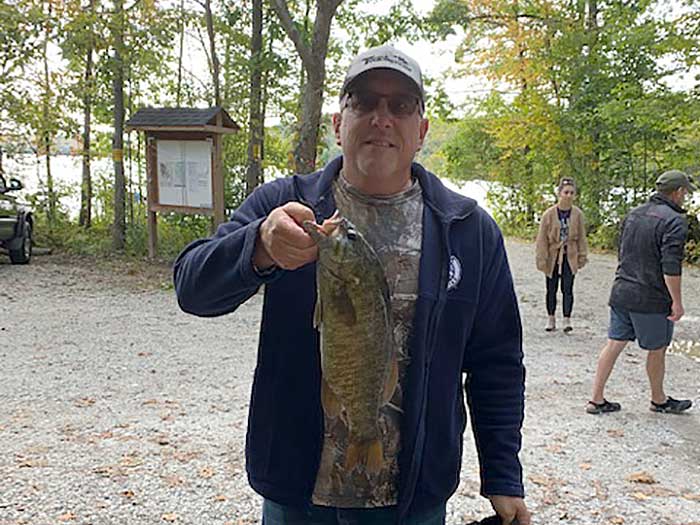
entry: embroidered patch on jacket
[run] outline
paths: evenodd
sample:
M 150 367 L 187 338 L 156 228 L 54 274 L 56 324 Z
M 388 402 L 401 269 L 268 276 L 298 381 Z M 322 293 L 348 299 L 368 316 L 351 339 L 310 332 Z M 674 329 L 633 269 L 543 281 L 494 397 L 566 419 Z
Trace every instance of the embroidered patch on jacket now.
M 454 289 L 459 283 L 461 279 L 462 275 L 462 268 L 461 264 L 459 260 L 456 256 L 452 255 L 449 261 L 449 271 L 447 287 L 447 291 Z

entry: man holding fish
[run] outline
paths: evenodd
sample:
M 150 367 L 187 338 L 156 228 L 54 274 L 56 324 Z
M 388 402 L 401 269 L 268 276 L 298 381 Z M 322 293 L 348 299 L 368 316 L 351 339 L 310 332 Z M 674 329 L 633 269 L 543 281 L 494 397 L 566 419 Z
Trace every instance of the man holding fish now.
M 531 524 L 523 498 L 522 470 L 518 457 L 524 408 L 524 374 L 519 313 L 501 234 L 493 220 L 470 199 L 451 192 L 413 159 L 427 135 L 422 77 L 417 62 L 389 45 L 361 52 L 352 62 L 342 87 L 339 112 L 333 116 L 334 131 L 343 154 L 316 173 L 280 179 L 258 188 L 211 238 L 193 242 L 175 263 L 175 285 L 181 308 L 200 317 L 230 313 L 265 285 L 260 341 L 249 416 L 246 450 L 249 484 L 264 497 L 263 524 L 388 524 L 433 525 L 445 523 L 446 503 L 459 484 L 463 437 L 468 408 L 480 460 L 481 494 L 488 498 L 504 524 Z

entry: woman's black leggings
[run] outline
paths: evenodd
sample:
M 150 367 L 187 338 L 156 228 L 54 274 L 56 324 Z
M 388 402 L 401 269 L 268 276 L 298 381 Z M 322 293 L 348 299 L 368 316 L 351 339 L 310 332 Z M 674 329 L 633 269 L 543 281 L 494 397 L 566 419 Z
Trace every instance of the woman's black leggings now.
M 571 315 L 574 300 L 573 295 L 573 290 L 574 276 L 569 265 L 567 255 L 563 256 L 561 276 L 559 273 L 559 265 L 555 265 L 554 271 L 552 277 L 546 277 L 546 304 L 548 315 L 554 315 L 556 310 L 557 300 L 557 291 L 560 278 L 561 277 L 561 288 L 563 296 L 563 313 L 564 317 L 570 317 Z

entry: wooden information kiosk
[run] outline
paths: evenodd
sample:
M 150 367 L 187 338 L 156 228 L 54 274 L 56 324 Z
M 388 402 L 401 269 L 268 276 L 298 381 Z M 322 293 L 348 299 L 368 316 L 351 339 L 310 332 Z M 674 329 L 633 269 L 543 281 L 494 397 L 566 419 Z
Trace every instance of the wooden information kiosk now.
M 213 230 L 225 220 L 224 185 L 222 155 L 222 135 L 237 132 L 240 128 L 221 106 L 203 109 L 189 108 L 144 108 L 136 112 L 126 124 L 127 130 L 145 131 L 149 246 L 149 257 L 154 258 L 157 252 L 157 212 L 172 212 L 213 216 Z

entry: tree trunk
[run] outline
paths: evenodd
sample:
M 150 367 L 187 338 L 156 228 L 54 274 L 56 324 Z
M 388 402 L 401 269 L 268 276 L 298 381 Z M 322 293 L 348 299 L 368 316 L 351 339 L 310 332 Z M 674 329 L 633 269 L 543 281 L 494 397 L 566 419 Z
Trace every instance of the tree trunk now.
M 298 141 L 294 151 L 296 173 L 310 173 L 315 170 L 317 147 L 322 112 L 323 94 L 325 75 L 325 65 L 319 65 L 307 70 L 308 76 L 302 106 L 302 118 Z
M 47 3 L 48 11 L 47 19 L 45 23 L 45 36 L 43 47 L 44 83 L 43 114 L 42 132 L 41 135 L 45 153 L 47 184 L 48 204 L 47 218 L 50 230 L 53 227 L 56 216 L 56 199 L 50 162 L 51 160 L 51 145 L 52 141 L 51 124 L 52 119 L 51 112 L 51 92 L 48 57 L 48 44 L 50 37 L 50 21 L 52 13 L 52 8 L 51 3 Z
M 126 138 L 126 153 L 128 156 L 128 176 L 126 177 L 127 191 L 127 205 L 129 221 L 128 222 L 128 226 L 130 227 L 134 225 L 134 199 L 133 176 L 133 154 L 131 138 L 131 133 L 127 131 Z M 128 87 L 128 95 L 126 99 L 128 102 L 128 111 L 131 116 L 133 113 L 133 99 L 132 69 L 130 64 L 127 64 L 126 71 L 126 84 Z
M 598 117 L 594 116 L 590 133 L 592 147 L 591 162 L 590 164 L 591 180 L 594 184 L 588 185 L 595 188 L 594 202 L 602 202 L 605 190 L 600 171 L 601 159 L 601 147 L 600 143 L 601 125 Z M 598 20 L 599 9 L 597 0 L 587 0 L 587 12 L 586 23 L 587 41 L 589 44 L 588 63 L 588 76 L 595 75 L 597 68 Z M 595 207 L 592 211 L 592 215 L 591 222 L 595 224 L 600 223 L 601 217 L 599 207 Z
M 182 75 L 183 50 L 184 44 L 185 27 L 184 6 L 184 0 L 180 0 L 180 20 L 181 24 L 180 29 L 179 52 L 178 61 L 177 80 L 176 95 L 176 107 L 180 107 L 181 99 Z
M 211 0 L 205 0 L 205 13 L 206 23 L 209 40 L 212 75 L 214 90 L 215 106 L 221 106 L 220 81 L 220 66 L 215 47 L 215 35 L 213 23 L 213 17 L 211 9 Z
M 92 29 L 92 20 L 91 18 L 90 31 L 90 35 L 88 42 L 85 65 L 83 107 L 84 112 L 83 133 L 82 175 L 81 192 L 81 202 L 79 218 L 79 225 L 85 228 L 90 228 L 92 215 L 92 191 L 91 170 L 90 166 L 91 162 L 91 118 L 92 92 L 94 87 L 92 70 L 93 52 L 94 43 Z M 94 14 L 95 0 L 90 0 L 89 8 L 91 16 Z
M 113 67 L 114 128 L 112 147 L 112 153 L 114 168 L 114 217 L 112 245 L 115 250 L 120 251 L 124 249 L 126 232 L 125 215 L 125 184 L 123 160 L 124 95 L 124 67 L 123 62 L 124 40 L 124 23 L 123 0 L 115 0 L 114 48 Z
M 317 0 L 317 6 L 310 47 L 299 32 L 292 19 L 287 5 L 286 0 L 272 0 L 272 4 L 288 37 L 292 40 L 298 53 L 301 58 L 307 77 L 301 112 L 301 122 L 298 141 L 294 151 L 295 163 L 295 169 L 297 173 L 308 173 L 314 171 L 315 167 L 318 136 L 320 126 L 324 84 L 326 71 L 325 64 L 332 20 L 338 7 L 344 0 Z
M 262 150 L 264 122 L 261 107 L 263 53 L 262 22 L 263 0 L 253 0 L 251 47 L 250 109 L 248 155 L 248 163 L 246 175 L 246 195 L 248 195 L 259 185 L 263 178 L 262 165 Z

